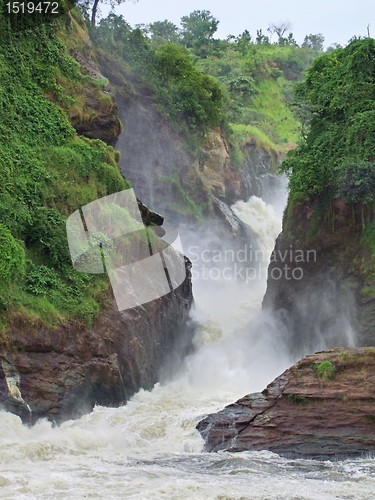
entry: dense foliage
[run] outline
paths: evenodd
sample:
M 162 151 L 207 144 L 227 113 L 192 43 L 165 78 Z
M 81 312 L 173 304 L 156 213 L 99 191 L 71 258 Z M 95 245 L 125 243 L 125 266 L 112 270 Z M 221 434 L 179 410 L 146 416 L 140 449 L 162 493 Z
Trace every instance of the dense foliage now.
M 108 283 L 104 277 L 75 272 L 72 267 L 67 244 L 65 223 L 68 216 L 86 203 L 129 186 L 119 173 L 114 150 L 100 141 L 78 137 L 69 120 L 89 120 L 94 110 L 85 107 L 87 90 L 107 110 L 113 105 L 109 96 L 100 90 L 109 81 L 101 82 L 81 73 L 80 66 L 68 53 L 77 49 L 84 53 L 87 37 L 77 34 L 77 15 L 21 31 L 10 32 L 8 24 L 0 16 L 0 329 L 16 316 L 27 322 L 41 321 L 50 324 L 72 317 L 90 324 L 107 296 Z M 232 142 L 233 159 L 242 160 L 237 148 L 251 137 L 273 154 L 277 152 L 273 143 L 284 144 L 298 139 L 297 123 L 286 103 L 291 97 L 290 81 L 301 79 L 304 70 L 320 50 L 322 40 L 311 34 L 299 48 L 291 35 L 274 44 L 259 30 L 254 41 L 248 31 L 222 40 L 213 38 L 219 22 L 207 11 L 195 11 L 183 17 L 181 29 L 166 20 L 133 29 L 123 18 L 112 13 L 96 26 L 89 26 L 91 38 L 97 49 L 106 52 L 122 66 L 139 91 L 151 99 L 173 128 L 184 136 L 192 153 L 201 154 L 199 143 L 212 126 L 222 125 Z M 80 5 L 87 6 L 90 2 L 81 1 Z
M 209 11 L 197 10 L 181 18 L 181 29 L 167 20 L 159 21 L 133 29 L 123 18 L 112 13 L 95 27 L 90 27 L 90 36 L 96 46 L 116 58 L 151 89 L 156 105 L 168 118 L 174 129 L 187 135 L 204 136 L 212 125 L 223 124 L 226 131 L 230 133 L 230 124 L 250 126 L 259 135 L 265 134 L 272 142 L 282 145 L 296 142 L 299 137 L 298 123 L 287 104 L 291 97 L 291 82 L 302 79 L 304 71 L 316 56 L 321 53 L 323 39 L 322 35 L 308 35 L 302 47 L 298 47 L 292 36 L 281 37 L 279 43 L 271 44 L 268 37 L 259 32 L 254 40 L 247 30 L 237 36 L 230 35 L 224 40 L 214 38 L 219 22 Z
M 375 149 L 375 40 L 370 38 L 364 39 L 353 39 L 347 47 L 337 49 L 316 59 L 307 73 L 306 80 L 298 84 L 296 105 L 302 110 L 308 110 L 312 116 L 305 139 L 296 150 L 289 153 L 289 157 L 283 163 L 282 168 L 290 177 L 291 196 L 307 196 L 330 191 L 343 196 L 349 201 L 361 201 L 368 202 L 372 200 L 374 187 Z
M 69 122 L 63 103 L 73 99 L 66 95 L 61 82 L 71 82 L 76 85 L 91 84 L 91 78 L 81 74 L 77 63 L 66 54 L 65 47 L 56 35 L 57 25 L 47 24 L 19 33 L 10 32 L 0 18 L 0 326 L 9 322 L 15 314 L 27 321 L 42 320 L 48 324 L 70 317 L 89 323 L 97 313 L 107 283 L 104 278 L 75 272 L 72 267 L 67 242 L 65 223 L 67 217 L 81 206 L 100 197 L 125 188 L 129 185 L 118 171 L 114 150 L 98 140 L 79 138 Z M 53 95 L 58 100 L 55 104 L 46 98 Z
M 142 33 L 140 28 L 133 30 L 122 17 L 111 14 L 106 18 L 100 21 L 98 28 L 90 28 L 90 34 L 95 45 L 129 66 L 136 75 L 144 80 L 153 92 L 155 103 L 171 121 L 173 126 L 186 134 L 195 133 L 203 135 L 207 132 L 210 125 L 219 125 L 222 119 L 222 90 L 215 80 L 197 69 L 186 51 L 182 46 L 169 42 L 154 46 Z M 159 23 L 153 28 L 156 33 L 169 33 L 168 38 L 173 38 L 173 28 L 165 23 Z

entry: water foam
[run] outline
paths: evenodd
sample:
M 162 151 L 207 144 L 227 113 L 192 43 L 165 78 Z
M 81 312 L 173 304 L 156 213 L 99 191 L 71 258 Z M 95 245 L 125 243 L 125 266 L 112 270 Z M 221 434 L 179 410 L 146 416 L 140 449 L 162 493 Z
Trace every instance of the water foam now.
M 269 499 L 332 500 L 338 497 L 359 500 L 370 499 L 375 488 L 375 462 L 370 460 L 353 462 L 321 463 L 304 460 L 289 461 L 269 452 L 229 453 L 208 454 L 203 452 L 203 441 L 194 426 L 205 414 L 216 411 L 247 393 L 260 390 L 289 364 L 287 357 L 283 356 L 272 320 L 259 311 L 260 283 L 249 286 L 237 282 L 205 283 L 197 283 L 195 294 L 197 307 L 192 314 L 198 325 L 195 341 L 197 351 L 185 359 L 174 380 L 157 384 L 151 392 L 140 390 L 126 406 L 117 409 L 96 407 L 93 412 L 76 421 L 69 421 L 54 429 L 48 421 L 41 421 L 31 428 L 22 425 L 19 417 L 0 411 L 0 498 L 23 500 L 101 498 L 105 499 L 164 500 L 260 500 Z M 275 238 L 277 230 L 273 211 L 260 200 L 252 198 L 248 203 L 241 202 L 237 207 L 239 216 L 250 222 L 259 236 L 263 248 L 272 251 L 271 241 L 262 231 L 262 219 Z

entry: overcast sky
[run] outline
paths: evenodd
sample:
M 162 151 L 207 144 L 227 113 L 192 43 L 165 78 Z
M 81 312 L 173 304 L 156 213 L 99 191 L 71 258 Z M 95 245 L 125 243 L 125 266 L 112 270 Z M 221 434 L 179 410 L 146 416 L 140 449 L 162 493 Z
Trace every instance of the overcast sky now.
M 265 34 L 269 23 L 288 19 L 293 25 L 292 31 L 297 42 L 301 45 L 305 35 L 322 33 L 325 38 L 325 48 L 334 43 L 345 45 L 353 35 L 367 36 L 367 25 L 370 24 L 370 35 L 375 38 L 375 0 L 227 0 L 140 0 L 137 4 L 129 0 L 116 8 L 116 14 L 122 14 L 131 26 L 142 23 L 146 24 L 156 21 L 169 20 L 179 26 L 181 17 L 189 14 L 195 10 L 209 10 L 220 22 L 218 31 L 214 37 L 223 38 L 230 34 L 237 35 L 247 29 L 255 39 L 257 29 L 262 29 Z M 101 7 L 103 15 L 110 11 L 105 6 Z

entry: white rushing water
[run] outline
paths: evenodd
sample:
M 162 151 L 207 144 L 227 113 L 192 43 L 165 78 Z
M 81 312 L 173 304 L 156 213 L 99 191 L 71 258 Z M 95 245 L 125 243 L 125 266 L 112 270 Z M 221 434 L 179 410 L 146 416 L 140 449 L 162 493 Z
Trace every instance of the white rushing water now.
M 173 380 L 157 385 L 150 393 L 142 390 L 125 406 L 117 409 L 98 407 L 89 415 L 54 428 L 46 421 L 41 421 L 31 428 L 22 425 L 19 418 L 6 412 L 0 412 L 0 499 L 32 500 L 37 499 L 77 499 L 194 500 L 332 500 L 373 500 L 375 488 L 375 460 L 363 459 L 353 461 L 323 462 L 308 460 L 289 460 L 269 452 L 203 453 L 203 441 L 194 427 L 205 414 L 219 410 L 247 393 L 261 390 L 290 364 L 272 321 L 261 312 L 260 306 L 265 287 L 264 280 L 255 280 L 248 284 L 234 280 L 220 281 L 199 279 L 193 284 L 197 306 L 191 314 L 198 325 L 195 338 L 196 352 L 187 358 Z M 260 199 L 254 197 L 247 202 L 239 202 L 233 208 L 237 215 L 251 226 L 258 236 L 261 247 L 270 252 L 280 227 L 280 218 Z

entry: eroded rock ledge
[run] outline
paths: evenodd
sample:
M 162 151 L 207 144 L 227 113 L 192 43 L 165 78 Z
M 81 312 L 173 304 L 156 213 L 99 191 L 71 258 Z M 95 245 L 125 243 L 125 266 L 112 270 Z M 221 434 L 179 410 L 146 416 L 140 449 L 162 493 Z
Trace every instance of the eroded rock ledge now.
M 229 450 L 233 452 L 249 450 L 267 450 L 288 456 L 301 456 L 321 458 L 329 458 L 333 456 L 354 456 L 375 452 L 375 348 L 364 348 L 352 349 L 337 348 L 306 356 L 278 377 L 261 393 L 250 394 L 214 414 L 209 415 L 196 426 L 204 438 L 207 451 Z
M 57 423 L 73 418 L 77 418 L 91 411 L 95 404 L 114 407 L 124 404 L 139 388 L 151 389 L 159 379 L 161 368 L 189 348 L 190 335 L 185 326 L 192 300 L 191 263 L 185 258 L 187 275 L 183 284 L 171 293 L 139 307 L 119 312 L 114 300 L 101 312 L 92 329 L 86 329 L 80 324 L 73 320 L 53 328 L 25 326 L 22 320 L 14 322 L 6 340 L 0 346 L 0 406 L 20 416 L 24 423 L 33 423 L 39 418 L 45 417 Z

